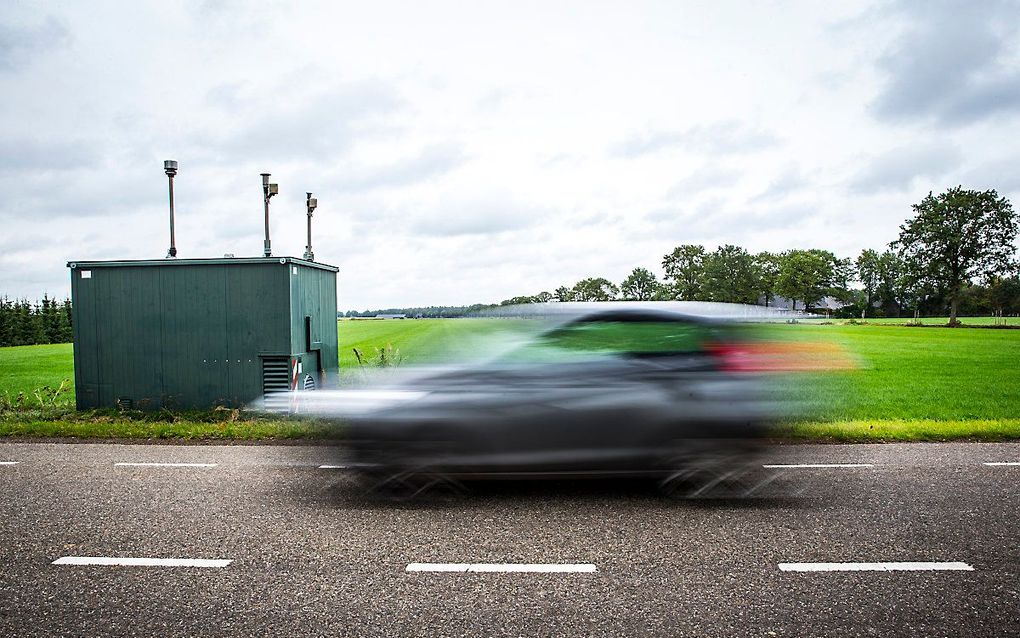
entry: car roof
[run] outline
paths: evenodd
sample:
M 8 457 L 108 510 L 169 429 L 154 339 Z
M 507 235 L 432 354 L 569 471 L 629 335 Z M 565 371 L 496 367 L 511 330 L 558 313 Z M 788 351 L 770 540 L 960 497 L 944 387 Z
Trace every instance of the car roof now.
M 567 324 L 599 322 L 673 322 L 707 324 L 712 323 L 709 319 L 672 311 L 646 308 L 615 308 L 607 310 L 586 314 L 576 318 Z
M 493 307 L 480 312 L 477 317 L 508 317 L 549 319 L 557 321 L 571 322 L 588 316 L 617 317 L 612 319 L 596 319 L 604 321 L 643 321 L 639 318 L 629 319 L 632 314 L 663 313 L 656 318 L 648 320 L 705 322 L 715 324 L 723 322 L 784 322 L 794 319 L 810 319 L 818 317 L 800 312 L 746 304 L 686 301 L 607 301 L 603 302 L 552 302 Z

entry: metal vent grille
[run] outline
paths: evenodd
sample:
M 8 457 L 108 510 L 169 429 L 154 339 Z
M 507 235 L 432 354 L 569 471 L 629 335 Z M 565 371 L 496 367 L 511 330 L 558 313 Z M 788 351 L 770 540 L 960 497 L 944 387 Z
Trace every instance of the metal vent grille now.
M 265 403 L 265 408 L 270 411 L 279 412 L 288 412 L 290 408 L 288 395 L 286 394 L 290 389 L 289 357 L 283 356 L 279 357 L 262 357 L 262 372 L 263 392 Z

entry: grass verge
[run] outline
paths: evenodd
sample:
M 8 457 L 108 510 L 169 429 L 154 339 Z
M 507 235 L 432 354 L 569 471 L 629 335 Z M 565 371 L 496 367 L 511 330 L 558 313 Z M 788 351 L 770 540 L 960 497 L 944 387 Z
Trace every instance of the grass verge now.
M 808 442 L 870 443 L 893 442 L 990 441 L 1020 440 L 1020 419 L 959 420 L 958 421 L 926 420 L 868 420 L 788 423 L 777 427 L 776 435 L 778 439 Z
M 50 437 L 96 439 L 150 439 L 188 441 L 248 441 L 299 440 L 320 441 L 335 438 L 338 434 L 336 428 L 324 422 L 297 418 L 273 418 L 258 416 L 242 416 L 233 411 L 179 414 L 164 413 L 122 413 L 102 411 L 78 412 L 71 410 L 33 410 L 13 412 L 0 415 L 0 437 Z

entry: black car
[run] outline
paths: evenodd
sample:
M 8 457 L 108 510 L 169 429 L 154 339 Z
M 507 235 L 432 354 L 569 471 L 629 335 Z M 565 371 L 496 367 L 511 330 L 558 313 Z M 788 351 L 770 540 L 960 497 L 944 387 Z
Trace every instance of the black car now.
M 434 482 L 465 478 L 618 475 L 652 475 L 669 482 L 700 476 L 712 481 L 743 464 L 760 446 L 775 410 L 760 376 L 748 368 L 745 327 L 663 310 L 617 308 L 576 317 L 486 364 L 424 373 L 384 387 L 318 394 L 310 410 L 342 416 L 346 443 L 356 469 L 378 486 L 422 487 Z

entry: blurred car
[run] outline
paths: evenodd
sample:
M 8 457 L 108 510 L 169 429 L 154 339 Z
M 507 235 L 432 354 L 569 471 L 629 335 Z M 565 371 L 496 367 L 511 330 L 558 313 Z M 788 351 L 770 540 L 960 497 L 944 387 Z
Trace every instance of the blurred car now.
M 668 481 L 687 478 L 711 465 L 713 477 L 743 462 L 759 448 L 775 410 L 763 384 L 744 354 L 745 329 L 733 324 L 663 310 L 619 309 L 593 312 L 570 320 L 486 364 L 428 373 L 387 387 L 339 392 L 336 401 L 342 405 L 347 445 L 356 469 L 379 485 L 422 486 L 449 478 L 620 475 L 655 475 Z

